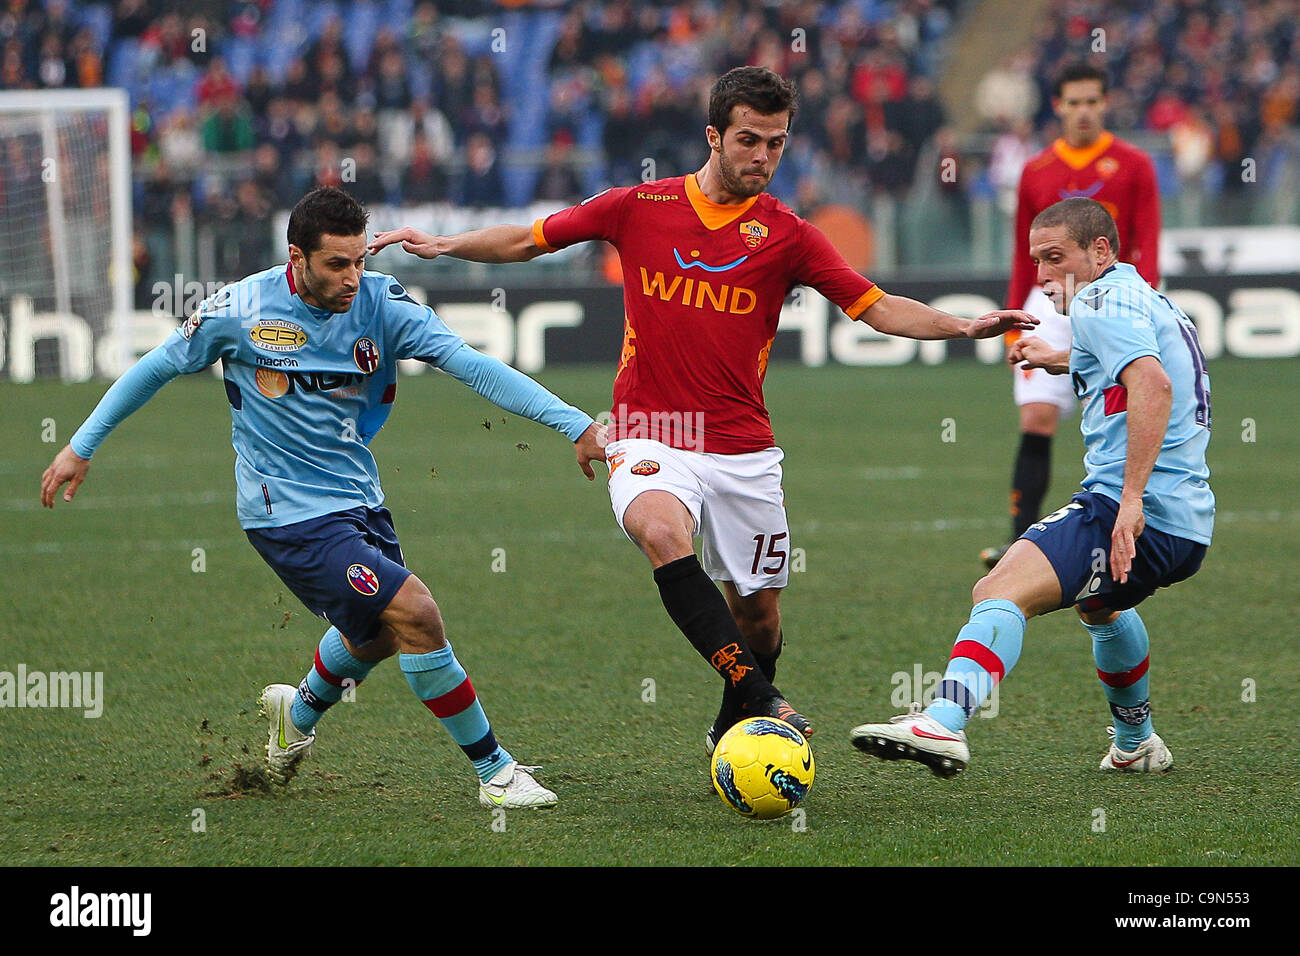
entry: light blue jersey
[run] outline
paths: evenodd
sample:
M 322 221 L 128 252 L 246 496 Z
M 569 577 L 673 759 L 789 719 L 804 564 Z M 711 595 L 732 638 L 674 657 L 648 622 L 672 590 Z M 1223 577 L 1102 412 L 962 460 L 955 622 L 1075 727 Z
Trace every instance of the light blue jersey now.
M 1211 542 L 1216 501 L 1208 484 L 1209 470 L 1206 460 L 1211 421 L 1209 376 L 1193 323 L 1176 306 L 1146 283 L 1132 265 L 1120 262 L 1077 291 L 1069 308 L 1073 334 L 1069 368 L 1075 391 L 1083 403 L 1081 427 L 1086 447 L 1084 488 L 1119 501 L 1122 493 L 1127 452 L 1127 392 L 1119 380 L 1122 370 L 1142 356 L 1157 357 L 1172 382 L 1172 407 L 1166 434 L 1142 499 L 1146 523 L 1151 528 L 1207 545 Z
M 337 314 L 308 306 L 294 290 L 291 268 L 283 264 L 225 287 L 204 302 L 190 318 L 114 385 L 71 441 L 74 452 L 88 459 L 112 428 L 178 374 L 198 371 L 220 360 L 231 413 L 240 524 L 245 528 L 276 527 L 360 506 L 379 507 L 384 499 L 374 458 L 366 446 L 386 421 L 396 394 L 398 359 L 420 359 L 445 370 L 504 408 L 550 426 L 576 441 L 591 423 L 591 417 L 561 401 L 521 373 L 470 348 L 427 307 L 419 304 L 389 275 L 365 271 L 349 311 Z

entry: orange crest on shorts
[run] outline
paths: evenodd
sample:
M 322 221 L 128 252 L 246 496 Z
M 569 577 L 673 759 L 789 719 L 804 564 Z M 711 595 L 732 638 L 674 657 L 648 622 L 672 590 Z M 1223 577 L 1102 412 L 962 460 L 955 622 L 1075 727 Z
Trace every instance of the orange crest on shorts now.
M 757 249 L 765 241 L 769 233 L 768 227 L 756 220 L 749 220 L 739 224 L 739 231 L 742 238 L 750 249 Z

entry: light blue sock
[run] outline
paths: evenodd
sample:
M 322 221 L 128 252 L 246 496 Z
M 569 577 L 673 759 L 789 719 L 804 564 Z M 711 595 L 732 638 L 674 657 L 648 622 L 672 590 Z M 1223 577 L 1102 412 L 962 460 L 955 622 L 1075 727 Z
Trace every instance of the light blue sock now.
M 968 623 L 959 632 L 942 681 L 934 699 L 925 712 L 946 728 L 955 732 L 963 729 L 999 681 L 1014 667 L 1020 655 L 1026 624 L 1025 616 L 1013 602 L 1001 599 L 989 599 L 976 604 L 972 609 Z
M 486 782 L 514 758 L 498 745 L 472 684 L 448 642 L 443 648 L 423 654 L 401 654 L 399 658 L 401 669 L 415 694 L 441 722 L 472 763 L 481 781 Z
M 1113 716 L 1116 746 L 1125 751 L 1132 752 L 1153 733 L 1149 696 L 1149 636 L 1136 609 L 1127 609 L 1114 622 L 1104 625 L 1083 624 L 1092 636 L 1094 659 Z
M 325 711 L 340 700 L 348 687 L 355 688 L 379 662 L 366 662 L 358 660 L 348 651 L 338 630 L 332 626 L 323 636 L 318 646 L 314 663 L 298 687 L 290 712 L 292 723 L 302 733 L 310 734 Z

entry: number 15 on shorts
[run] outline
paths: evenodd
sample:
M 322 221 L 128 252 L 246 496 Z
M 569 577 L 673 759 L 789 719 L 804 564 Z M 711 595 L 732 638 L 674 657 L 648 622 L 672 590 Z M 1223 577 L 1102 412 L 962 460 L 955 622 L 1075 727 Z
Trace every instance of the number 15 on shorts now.
M 756 575 L 760 572 L 771 575 L 780 574 L 785 567 L 787 556 L 784 543 L 788 536 L 788 532 L 782 532 L 769 535 L 759 534 L 754 536 L 755 547 L 751 573 Z

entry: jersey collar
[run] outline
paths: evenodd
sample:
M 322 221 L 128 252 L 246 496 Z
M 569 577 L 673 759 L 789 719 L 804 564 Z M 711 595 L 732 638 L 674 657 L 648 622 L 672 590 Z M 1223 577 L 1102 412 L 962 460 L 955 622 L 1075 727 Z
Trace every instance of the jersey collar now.
M 1053 144 L 1052 149 L 1056 156 L 1076 171 L 1080 170 L 1091 164 L 1111 147 L 1115 138 L 1113 134 L 1105 130 L 1091 146 L 1080 148 L 1071 147 L 1063 138 L 1057 139 Z
M 727 225 L 748 211 L 758 199 L 757 195 L 749 198 L 744 203 L 737 205 L 715 203 L 704 195 L 698 184 L 695 174 L 691 173 L 685 177 L 685 189 L 687 197 L 698 217 L 707 229 L 714 231 Z

